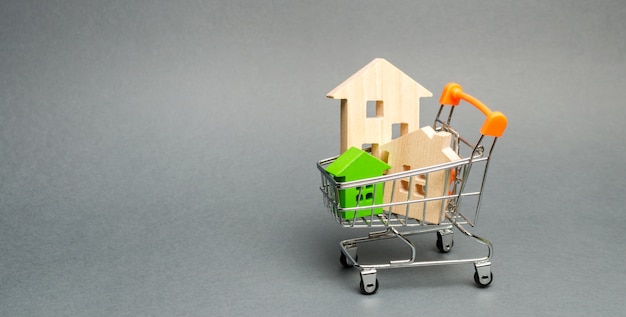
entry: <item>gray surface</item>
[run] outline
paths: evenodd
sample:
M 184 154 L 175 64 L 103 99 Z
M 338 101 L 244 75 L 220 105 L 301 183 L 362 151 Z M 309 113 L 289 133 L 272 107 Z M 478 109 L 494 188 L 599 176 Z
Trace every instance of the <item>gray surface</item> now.
M 626 6 L 624 1 L 391 1 L 314 1 L 295 3 L 248 1 L 201 2 L 197 1 L 2 1 L 0 9 L 0 316 L 80 316 L 337 315 L 450 314 L 505 316 L 520 315 L 616 316 L 624 313 L 625 196 L 624 94 L 626 62 Z M 495 243 L 494 284 L 484 291 L 473 286 L 471 265 L 380 272 L 381 289 L 375 297 L 358 294 L 358 271 L 339 268 L 337 242 L 363 233 L 338 227 L 322 208 L 315 162 L 338 151 L 338 101 L 324 98 L 326 93 L 376 56 L 386 58 L 438 96 L 444 84 L 452 80 L 510 118 L 510 125 L 496 150 L 478 231 Z M 437 97 L 422 102 L 422 124 L 430 124 Z M 431 252 L 433 240 L 422 243 Z

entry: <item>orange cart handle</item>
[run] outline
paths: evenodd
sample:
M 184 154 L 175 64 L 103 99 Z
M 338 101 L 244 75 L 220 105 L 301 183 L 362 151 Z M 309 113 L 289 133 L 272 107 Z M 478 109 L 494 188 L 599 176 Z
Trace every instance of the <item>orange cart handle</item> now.
M 501 137 L 505 130 L 508 122 L 505 115 L 498 111 L 491 111 L 486 105 L 476 98 L 464 92 L 463 91 L 461 85 L 451 82 L 446 84 L 440 98 L 440 104 L 445 105 L 457 106 L 462 99 L 473 105 L 487 117 L 481 128 L 480 133 L 487 136 Z

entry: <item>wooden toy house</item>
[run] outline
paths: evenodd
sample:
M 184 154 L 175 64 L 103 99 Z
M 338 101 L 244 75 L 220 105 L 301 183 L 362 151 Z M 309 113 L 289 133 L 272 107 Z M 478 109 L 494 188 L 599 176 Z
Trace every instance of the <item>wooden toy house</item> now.
M 429 166 L 455 161 L 461 159 L 450 146 L 451 136 L 449 132 L 435 132 L 429 125 L 418 130 L 398 138 L 386 144 L 380 146 L 381 157 L 391 166 L 388 172 L 390 174 L 407 171 Z M 443 170 L 423 175 L 419 175 L 397 181 L 395 187 L 391 182 L 387 182 L 384 187 L 384 202 L 405 202 L 409 200 L 416 200 L 443 196 L 447 194 L 451 172 Z M 426 206 L 422 203 L 414 203 L 392 207 L 391 212 L 402 215 L 407 215 L 411 218 L 422 220 L 428 223 L 439 224 L 443 218 L 447 200 L 438 199 L 431 201 L 425 202 Z
M 362 150 L 354 147 L 351 147 L 336 159 L 334 162 L 327 166 L 326 171 L 334 177 L 339 182 L 345 182 L 380 176 L 387 170 L 390 166 L 377 158 Z M 375 185 L 369 185 L 364 187 L 348 188 L 339 191 L 339 203 L 341 208 L 348 208 L 370 206 L 383 203 L 383 183 L 378 183 Z M 383 212 L 383 208 L 374 208 L 355 211 L 341 211 L 340 216 L 345 219 L 350 219 L 364 217 L 368 217 L 374 214 L 379 214 Z
M 377 57 L 327 94 L 327 97 L 341 100 L 340 154 L 344 152 L 351 147 L 363 148 L 363 145 L 371 145 L 373 155 L 379 157 L 378 146 L 392 141 L 393 129 L 398 129 L 400 136 L 419 129 L 419 103 L 421 97 L 431 97 L 432 93 L 386 60 Z M 368 107 L 373 108 L 368 112 Z

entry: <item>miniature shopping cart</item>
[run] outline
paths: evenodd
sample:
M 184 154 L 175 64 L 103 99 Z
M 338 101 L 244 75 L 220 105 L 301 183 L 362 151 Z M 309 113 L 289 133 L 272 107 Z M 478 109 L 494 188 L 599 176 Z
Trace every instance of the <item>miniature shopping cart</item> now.
M 341 226 L 348 228 L 383 228 L 364 237 L 345 240 L 340 243 L 341 252 L 340 261 L 344 267 L 356 267 L 360 272 L 360 289 L 363 294 L 374 294 L 378 289 L 377 270 L 382 269 L 473 263 L 475 268 L 474 281 L 478 287 L 488 287 L 494 278 L 491 269 L 492 247 L 491 242 L 470 232 L 468 228 L 477 224 L 482 195 L 491 155 L 496 142 L 506 129 L 507 119 L 502 113 L 491 110 L 476 98 L 462 91 L 461 85 L 450 83 L 445 87 L 440 100 L 441 106 L 435 118 L 433 130 L 451 133 L 451 147 L 458 155 L 459 159 L 454 161 L 381 176 L 346 182 L 339 181 L 325 169 L 338 158 L 323 159 L 316 164 L 321 174 L 321 189 L 325 206 Z M 486 249 L 486 255 L 469 258 L 420 261 L 416 260 L 417 251 L 414 243 L 407 237 L 419 234 L 433 233 L 437 235 L 436 246 L 440 252 L 447 253 L 451 251 L 455 229 L 459 231 Z M 361 243 L 397 238 L 410 247 L 410 255 L 407 259 L 393 260 L 380 264 L 364 264 L 358 262 L 357 248 Z M 471 103 L 486 116 L 477 141 L 473 144 L 463 137 L 450 125 L 454 110 L 461 100 Z M 444 172 L 449 181 L 444 192 L 419 199 L 407 194 L 407 200 L 390 199 L 376 200 L 375 197 L 406 183 L 423 182 L 423 188 L 429 188 L 429 175 Z M 372 204 L 350 207 L 342 207 L 341 192 L 350 189 L 356 189 L 360 196 L 366 188 L 374 188 Z M 427 221 L 426 212 L 426 204 L 440 202 L 440 221 Z M 424 214 L 420 217 L 411 216 L 408 211 L 413 205 L 423 206 Z M 448 112 L 446 120 L 444 112 Z M 449 107 L 449 112 L 443 110 Z

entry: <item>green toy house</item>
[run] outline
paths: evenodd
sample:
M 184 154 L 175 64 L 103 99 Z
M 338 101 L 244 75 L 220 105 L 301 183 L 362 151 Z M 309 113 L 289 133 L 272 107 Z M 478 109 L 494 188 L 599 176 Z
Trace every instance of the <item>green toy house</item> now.
M 326 171 L 334 177 L 337 182 L 346 182 L 364 179 L 373 177 L 382 176 L 384 171 L 391 167 L 382 161 L 366 152 L 355 147 L 351 147 L 336 159 L 334 162 L 327 166 Z M 381 182 L 374 185 L 370 185 L 363 187 L 359 187 L 344 189 L 339 191 L 339 200 L 341 208 L 350 208 L 376 205 L 383 203 L 383 187 Z M 345 219 L 351 219 L 365 217 L 369 217 L 375 214 L 379 214 L 383 212 L 383 208 L 370 208 L 356 211 L 356 216 L 354 210 L 340 210 L 339 215 Z

